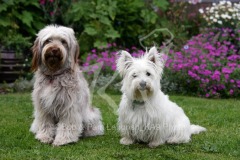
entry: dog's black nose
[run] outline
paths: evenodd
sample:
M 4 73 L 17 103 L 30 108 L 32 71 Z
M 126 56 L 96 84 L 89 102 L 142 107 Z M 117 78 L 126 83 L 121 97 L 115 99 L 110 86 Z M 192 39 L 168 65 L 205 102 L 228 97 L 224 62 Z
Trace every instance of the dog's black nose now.
M 140 85 L 142 88 L 146 87 L 146 82 L 145 81 L 141 81 L 140 84 Z

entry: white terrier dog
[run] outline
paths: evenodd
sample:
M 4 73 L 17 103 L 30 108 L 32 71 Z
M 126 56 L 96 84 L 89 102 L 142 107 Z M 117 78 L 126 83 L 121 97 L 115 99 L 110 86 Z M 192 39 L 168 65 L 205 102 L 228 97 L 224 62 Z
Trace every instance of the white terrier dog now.
M 121 144 L 128 145 L 138 141 L 148 143 L 149 147 L 156 147 L 165 143 L 188 143 L 192 134 L 197 134 L 207 129 L 197 125 L 190 124 L 189 118 L 185 115 L 184 111 L 175 103 L 169 100 L 168 96 L 161 91 L 160 81 L 164 66 L 164 61 L 161 54 L 159 54 L 156 48 L 152 47 L 149 52 L 140 58 L 133 58 L 128 52 L 124 51 L 119 52 L 119 57 L 117 61 L 117 70 L 123 78 L 123 84 L 121 90 L 123 93 L 118 112 L 119 114 L 119 129 L 122 137 L 120 141 Z

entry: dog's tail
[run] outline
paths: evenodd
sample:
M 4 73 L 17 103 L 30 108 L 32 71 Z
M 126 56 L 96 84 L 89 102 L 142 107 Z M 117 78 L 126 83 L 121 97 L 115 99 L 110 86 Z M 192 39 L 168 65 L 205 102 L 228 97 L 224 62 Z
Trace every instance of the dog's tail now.
M 191 134 L 199 134 L 201 132 L 206 131 L 206 128 L 202 127 L 201 126 L 192 124 L 191 127 Z

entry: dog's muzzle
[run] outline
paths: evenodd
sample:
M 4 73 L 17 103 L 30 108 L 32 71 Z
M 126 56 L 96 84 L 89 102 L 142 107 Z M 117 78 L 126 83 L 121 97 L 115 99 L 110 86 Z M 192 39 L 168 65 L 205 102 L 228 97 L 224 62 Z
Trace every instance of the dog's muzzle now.
M 62 63 L 63 57 L 63 55 L 60 49 L 61 48 L 55 47 L 49 47 L 46 51 L 45 55 L 44 56 L 46 63 L 47 66 L 51 69 L 56 69 L 60 67 Z
M 139 90 L 145 90 L 147 86 L 147 85 L 146 81 L 144 81 L 142 80 L 139 84 L 140 88 L 139 86 Z

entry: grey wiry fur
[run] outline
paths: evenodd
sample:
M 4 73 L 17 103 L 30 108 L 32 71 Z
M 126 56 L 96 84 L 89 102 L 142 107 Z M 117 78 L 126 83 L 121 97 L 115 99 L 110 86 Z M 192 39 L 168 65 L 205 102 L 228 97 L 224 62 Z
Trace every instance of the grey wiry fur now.
M 90 136 L 103 135 L 104 129 L 101 120 L 101 114 L 99 110 L 90 106 L 90 95 L 88 85 L 81 72 L 77 63 L 76 58 L 78 55 L 78 45 L 74 36 L 74 31 L 70 28 L 59 26 L 47 26 L 38 33 L 37 38 L 33 47 L 34 56 L 33 61 L 33 70 L 35 70 L 35 78 L 34 89 L 32 94 L 32 98 L 34 106 L 34 119 L 30 131 L 36 134 L 36 139 L 37 139 L 44 143 L 52 143 L 57 146 L 66 144 L 68 143 L 77 142 L 80 136 Z M 56 52 L 56 48 L 61 48 Z M 52 59 L 48 57 L 52 55 Z M 47 38 L 49 42 L 46 42 Z

